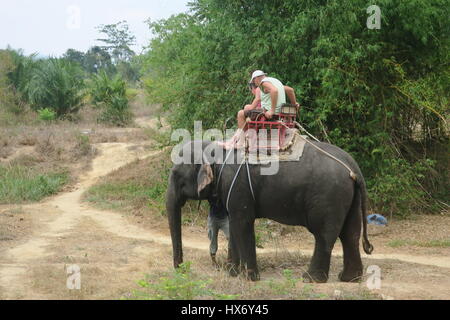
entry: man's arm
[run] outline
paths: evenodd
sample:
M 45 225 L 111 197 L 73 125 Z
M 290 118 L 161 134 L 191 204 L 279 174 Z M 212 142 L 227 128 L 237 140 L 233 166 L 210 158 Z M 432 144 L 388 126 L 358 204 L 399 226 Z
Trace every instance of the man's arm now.
M 296 100 L 296 97 L 294 89 L 288 86 L 284 86 L 285 91 L 291 103 L 291 104 L 295 105 L 299 105 Z
M 257 88 L 255 94 L 255 98 L 251 105 L 251 110 L 256 109 L 261 101 L 261 92 L 259 88 Z

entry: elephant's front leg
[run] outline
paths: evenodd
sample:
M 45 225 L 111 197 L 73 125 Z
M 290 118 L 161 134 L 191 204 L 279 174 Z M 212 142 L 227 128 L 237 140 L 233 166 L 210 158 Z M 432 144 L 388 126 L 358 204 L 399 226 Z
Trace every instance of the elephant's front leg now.
M 231 229 L 233 230 L 232 234 L 235 236 L 234 240 L 236 244 L 239 255 L 240 261 L 241 266 L 245 268 L 247 275 L 248 280 L 256 281 L 260 279 L 259 273 L 257 265 L 256 254 L 255 232 L 254 229 L 254 219 L 246 219 L 238 218 L 233 220 L 230 224 Z M 237 216 L 240 217 L 245 217 L 249 213 L 238 213 Z

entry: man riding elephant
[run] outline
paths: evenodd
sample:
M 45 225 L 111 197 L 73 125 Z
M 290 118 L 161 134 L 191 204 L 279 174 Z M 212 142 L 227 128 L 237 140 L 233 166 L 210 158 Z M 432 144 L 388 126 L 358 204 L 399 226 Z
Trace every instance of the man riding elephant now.
M 251 105 L 247 105 L 243 110 L 239 111 L 237 118 L 238 124 L 238 129 L 232 138 L 228 142 L 223 145 L 227 148 L 233 148 L 242 138 L 246 124 L 246 118 L 250 117 L 253 121 L 257 115 L 263 114 L 269 120 L 273 118 L 274 114 L 280 113 L 282 105 L 286 103 L 286 95 L 292 104 L 299 108 L 300 106 L 297 102 L 294 89 L 288 86 L 283 85 L 281 81 L 275 78 L 266 76 L 268 75 L 259 69 L 252 74 L 250 86 L 256 88 L 254 95 L 255 95 L 255 99 Z

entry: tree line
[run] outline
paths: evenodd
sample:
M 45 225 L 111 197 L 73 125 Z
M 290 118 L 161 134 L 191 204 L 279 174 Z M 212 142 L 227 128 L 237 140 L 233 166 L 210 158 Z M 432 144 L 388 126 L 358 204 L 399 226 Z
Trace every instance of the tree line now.
M 262 69 L 295 89 L 303 108 L 300 119 L 307 129 L 322 140 L 338 145 L 352 154 L 360 164 L 366 177 L 374 209 L 386 214 L 404 215 L 419 211 L 432 212 L 448 209 L 449 195 L 449 165 L 448 161 L 449 131 L 448 125 L 450 88 L 448 4 L 445 0 L 376 1 L 382 12 L 381 30 L 367 29 L 367 8 L 372 4 L 363 0 L 282 0 L 267 1 L 259 0 L 196 0 L 190 2 L 190 12 L 150 23 L 150 28 L 155 36 L 142 60 L 146 72 L 143 79 L 144 86 L 153 101 L 162 103 L 170 113 L 172 126 L 192 129 L 194 120 L 202 120 L 205 127 L 222 128 L 223 120 L 235 116 L 238 110 L 251 100 L 246 84 L 252 71 Z
M 103 38 L 96 40 L 104 44 L 91 47 L 86 53 L 69 48 L 62 57 L 38 58 L 37 54 L 25 55 L 22 50 L 16 50 L 9 48 L 0 51 L 0 108 L 16 115 L 23 113 L 28 107 L 37 112 L 42 120 L 53 121 L 57 119 L 76 120 L 80 109 L 86 104 L 90 104 L 102 110 L 97 120 L 119 126 L 125 126 L 131 119 L 126 87 L 136 85 L 140 77 L 139 59 L 131 48 L 135 41 L 135 37 L 130 32 L 126 20 L 115 24 L 98 26 L 98 29 Z
M 367 9 L 372 3 L 362 0 L 228 0 L 192 0 L 188 12 L 157 21 L 147 21 L 153 37 L 145 51 L 137 55 L 131 48 L 136 40 L 125 21 L 98 27 L 100 34 L 99 44 L 84 52 L 70 49 L 60 58 L 37 59 L 35 55 L 27 56 L 16 50 L 0 50 L 0 108 L 20 113 L 24 106 L 30 106 L 48 118 L 69 118 L 79 110 L 88 97 L 91 104 L 104 110 L 98 120 L 124 126 L 131 118 L 125 89 L 130 86 L 144 89 L 150 101 L 163 104 L 173 128 L 193 129 L 194 120 L 202 120 L 204 128 L 222 128 L 225 119 L 234 118 L 239 110 L 252 99 L 246 86 L 251 72 L 260 68 L 295 89 L 303 108 L 298 120 L 319 139 L 330 142 L 348 151 L 359 163 L 366 178 L 373 209 L 385 214 L 403 216 L 416 212 L 438 212 L 448 208 L 450 186 L 448 152 L 450 144 L 449 134 L 450 48 L 447 1 L 443 0 L 376 1 L 381 10 L 381 28 L 372 30 L 367 27 Z

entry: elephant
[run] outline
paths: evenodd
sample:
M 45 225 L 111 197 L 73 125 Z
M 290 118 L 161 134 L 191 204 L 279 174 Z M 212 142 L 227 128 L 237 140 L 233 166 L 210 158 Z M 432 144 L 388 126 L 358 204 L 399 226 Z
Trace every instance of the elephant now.
M 229 214 L 230 231 L 229 274 L 235 277 L 244 269 L 248 279 L 254 281 L 260 280 L 257 263 L 254 225 L 255 219 L 262 218 L 270 219 L 283 224 L 295 226 L 304 226 L 315 237 L 315 247 L 308 270 L 303 276 L 305 282 L 323 283 L 328 281 L 331 255 L 335 243 L 339 237 L 343 248 L 343 270 L 339 275 L 339 281 L 352 282 L 360 280 L 363 274 L 363 266 L 360 254 L 359 243 L 363 229 L 363 250 L 370 255 L 374 248 L 368 241 L 366 211 L 367 196 L 365 180 L 357 163 L 349 154 L 338 147 L 324 142 L 310 142 L 305 145 L 303 155 L 299 161 L 279 162 L 278 172 L 273 175 L 261 175 L 261 168 L 268 165 L 260 164 L 249 165 L 237 174 L 240 162 L 225 160 L 225 164 L 220 164 L 219 157 L 223 163 L 228 151 L 222 149 L 206 152 L 214 142 L 206 141 L 191 141 L 183 145 L 177 154 L 187 160 L 174 165 L 170 174 L 166 198 L 166 207 L 172 242 L 174 267 L 178 268 L 183 261 L 181 225 L 181 210 L 188 199 L 197 200 L 214 199 L 226 203 Z M 340 163 L 316 148 L 317 147 L 338 159 Z M 237 159 L 237 153 L 234 149 L 232 158 Z M 349 168 L 352 172 L 353 178 L 349 175 Z M 229 188 L 233 183 L 233 188 L 231 193 Z M 209 159 L 204 156 L 210 152 Z

